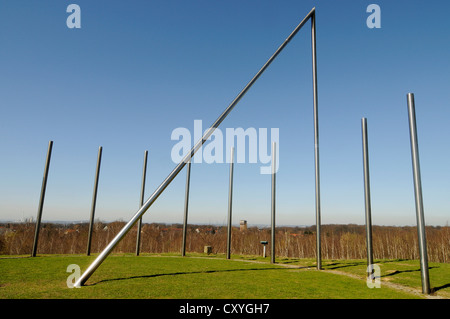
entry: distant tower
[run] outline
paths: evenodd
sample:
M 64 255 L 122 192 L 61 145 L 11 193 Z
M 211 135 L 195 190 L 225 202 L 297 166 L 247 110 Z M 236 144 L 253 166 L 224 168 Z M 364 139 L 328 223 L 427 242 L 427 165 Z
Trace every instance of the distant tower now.
M 240 231 L 244 231 L 247 230 L 247 221 L 245 220 L 241 220 L 240 223 Z

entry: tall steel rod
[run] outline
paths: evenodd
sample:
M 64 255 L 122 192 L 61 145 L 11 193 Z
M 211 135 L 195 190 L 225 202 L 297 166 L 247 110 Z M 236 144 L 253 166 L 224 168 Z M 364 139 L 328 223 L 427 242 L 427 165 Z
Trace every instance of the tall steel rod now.
M 320 181 L 319 158 L 319 135 L 318 112 L 318 99 L 317 76 L 317 66 L 316 43 L 316 34 L 315 13 L 311 15 L 311 28 L 312 50 L 313 83 L 314 119 L 314 132 L 315 154 L 315 178 L 316 222 L 316 266 L 319 271 L 322 267 L 321 256 L 321 212 L 320 189 Z
M 96 168 L 96 172 L 94 186 L 92 201 L 90 219 L 87 247 L 87 256 L 90 256 L 91 246 L 92 237 L 94 221 L 97 197 L 98 185 L 100 169 L 102 153 L 102 147 L 100 146 L 98 151 L 98 155 Z
M 275 257 L 276 253 L 275 248 L 275 229 L 276 201 L 276 148 L 276 144 L 274 141 L 272 144 L 272 170 L 271 197 L 271 263 L 275 263 Z
M 368 276 L 371 276 L 373 272 L 372 266 L 373 264 L 373 256 L 372 233 L 371 208 L 370 184 L 369 163 L 368 143 L 367 122 L 367 118 L 362 118 L 361 122 L 362 136 L 363 159 L 364 177 L 365 210 L 366 230 L 367 263 L 368 268 Z
M 161 184 L 153 193 L 144 204 L 98 256 L 90 265 L 80 277 L 75 284 L 76 287 L 82 286 L 93 273 L 101 264 L 111 252 L 121 239 L 127 234 L 130 229 L 136 222 L 148 209 L 190 160 L 197 151 L 212 134 L 252 86 L 268 67 L 309 19 L 314 16 L 315 8 L 313 8 L 275 52 L 244 88 L 231 103 L 212 125 L 205 133 L 202 138 L 198 141 L 187 155 L 183 159 L 172 171 Z
M 190 184 L 190 179 L 191 163 L 190 160 L 187 164 L 186 176 L 185 197 L 184 213 L 183 226 L 182 248 L 182 256 L 184 257 L 186 254 L 186 243 L 187 231 L 188 211 L 189 198 Z
M 407 98 L 409 118 L 411 148 L 411 152 L 413 168 L 415 199 L 416 212 L 418 235 L 421 271 L 422 287 L 422 291 L 425 295 L 430 293 L 430 285 L 428 267 L 428 262 L 426 238 L 422 192 L 420 168 L 418 144 L 415 111 L 414 93 L 408 93 Z
M 147 165 L 148 151 L 147 149 L 144 153 L 144 160 L 142 177 L 141 190 L 139 205 L 139 207 L 142 207 L 144 203 L 145 187 L 146 177 Z M 142 225 L 142 217 L 140 217 L 138 223 L 137 233 L 136 244 L 136 256 L 139 256 L 140 252 L 141 235 Z
M 233 181 L 234 159 L 234 147 L 231 147 L 230 171 L 229 176 L 229 188 L 228 209 L 228 216 L 227 237 L 227 259 L 230 259 L 231 255 L 231 242 L 232 220 L 232 208 L 233 186 Z
M 46 187 L 48 176 L 49 168 L 51 157 L 53 142 L 54 141 L 49 141 L 45 167 L 41 189 L 40 199 L 39 203 L 37 216 L 36 223 L 34 240 L 33 245 L 31 257 L 35 257 L 36 255 L 40 228 L 41 221 L 44 202 L 45 197 Z

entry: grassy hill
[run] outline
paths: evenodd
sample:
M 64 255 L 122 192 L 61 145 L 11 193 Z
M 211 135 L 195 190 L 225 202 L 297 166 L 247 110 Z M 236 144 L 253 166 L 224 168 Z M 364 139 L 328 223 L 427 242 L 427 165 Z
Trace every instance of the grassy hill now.
M 144 254 L 138 257 L 128 254 L 116 254 L 108 257 L 82 288 L 68 289 L 67 278 L 71 273 L 67 272 L 67 267 L 72 264 L 79 265 L 83 272 L 96 256 L 68 255 L 41 255 L 37 257 L 5 257 L 0 259 L 0 299 L 141 299 L 145 298 L 156 299 L 398 299 L 425 298 L 420 292 L 420 269 L 418 261 L 404 260 L 388 260 L 377 262 L 381 269 L 381 288 L 368 288 L 365 279 L 365 260 L 323 260 L 324 271 L 315 270 L 313 260 L 306 259 L 278 258 L 276 264 L 270 264 L 266 258 L 247 256 L 232 256 L 232 260 L 226 260 L 223 255 L 208 256 L 200 254 L 191 254 L 187 257 L 166 254 L 162 255 Z M 449 298 L 450 294 L 450 264 L 430 263 L 430 274 L 432 286 L 435 290 L 435 297 Z

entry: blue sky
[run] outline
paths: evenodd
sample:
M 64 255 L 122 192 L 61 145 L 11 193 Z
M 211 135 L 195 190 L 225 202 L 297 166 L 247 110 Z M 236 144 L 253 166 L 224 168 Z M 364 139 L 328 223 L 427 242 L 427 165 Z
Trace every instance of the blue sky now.
M 449 219 L 450 171 L 449 166 L 450 34 L 447 22 L 450 3 L 442 1 L 216 1 L 7 1 L 0 2 L 0 142 L 1 154 L 0 177 L 0 220 L 13 220 L 36 216 L 48 141 L 54 140 L 43 220 L 85 220 L 89 219 L 98 146 L 103 148 L 96 217 L 103 221 L 128 220 L 138 209 L 144 150 L 149 150 L 146 199 L 176 165 L 171 159 L 171 132 L 180 126 L 193 130 L 194 120 L 203 120 L 204 130 L 215 120 L 310 10 L 316 6 L 320 142 L 322 223 L 364 223 L 364 204 L 361 135 L 361 117 L 368 117 L 373 223 L 379 225 L 416 225 L 406 94 L 413 91 L 415 98 L 426 225 L 445 225 Z M 221 128 L 280 128 L 280 165 L 277 177 L 277 220 L 278 224 L 309 225 L 315 224 L 313 139 L 310 26 L 308 22 L 222 124 Z M 192 168 L 189 222 L 226 224 L 229 164 L 194 164 Z M 270 224 L 270 175 L 259 175 L 260 164 L 235 164 L 233 224 L 244 218 L 250 224 Z M 144 216 L 144 222 L 182 222 L 185 175 L 184 170 Z M 81 7 L 81 29 L 68 29 L 66 7 L 73 2 Z M 366 7 L 373 2 L 381 7 L 381 29 L 368 29 Z

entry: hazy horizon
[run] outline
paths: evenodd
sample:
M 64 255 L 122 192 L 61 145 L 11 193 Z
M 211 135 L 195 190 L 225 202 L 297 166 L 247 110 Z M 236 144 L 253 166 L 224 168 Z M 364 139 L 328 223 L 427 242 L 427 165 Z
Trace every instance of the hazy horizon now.
M 83 220 L 50 220 L 42 219 L 41 223 L 68 224 L 81 224 L 90 223 L 90 220 L 87 219 Z M 225 227 L 228 225 L 225 223 L 215 223 L 193 222 L 188 222 L 188 226 L 192 225 L 217 226 L 221 226 Z M 148 222 L 143 222 L 143 224 L 152 224 L 179 225 L 183 225 L 183 221 L 179 222 L 150 221 Z M 276 224 L 276 227 L 300 227 L 298 228 L 314 227 L 317 225 L 313 224 L 307 225 L 285 224 Z M 394 225 L 376 224 L 372 224 L 372 226 L 389 227 L 418 227 L 414 224 L 408 225 Z M 25 223 L 29 221 L 31 217 L 24 220 L 8 220 L 0 219 L 0 223 Z M 120 220 L 100 220 L 96 219 L 93 223 L 99 222 L 107 224 L 114 222 L 128 222 L 128 220 L 118 219 Z M 331 223 L 323 224 L 322 222 L 321 226 L 334 225 L 348 225 L 365 226 L 365 224 L 347 223 Z M 272 226 L 269 224 L 247 223 L 247 227 L 262 227 L 267 228 Z M 435 225 L 427 224 L 424 226 L 437 227 L 449 227 L 448 220 L 445 225 Z M 234 227 L 238 227 L 241 225 L 238 223 L 233 223 L 232 226 Z M 36 223 L 36 218 L 32 219 L 31 223 Z

